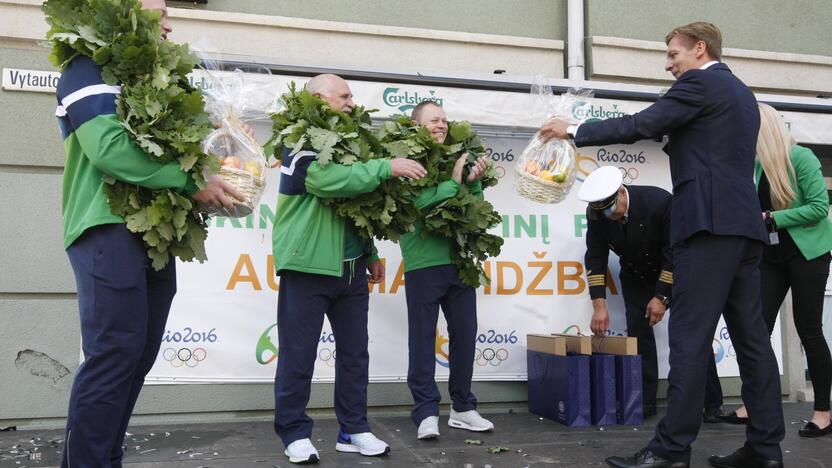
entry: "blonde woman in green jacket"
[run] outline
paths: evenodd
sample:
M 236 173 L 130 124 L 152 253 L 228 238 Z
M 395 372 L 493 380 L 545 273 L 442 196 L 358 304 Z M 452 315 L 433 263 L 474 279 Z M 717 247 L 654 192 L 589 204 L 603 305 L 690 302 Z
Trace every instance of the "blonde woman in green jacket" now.
M 764 219 L 770 234 L 771 245 L 765 247 L 761 268 L 763 313 L 771 333 L 783 298 L 791 287 L 792 293 L 794 322 L 806 355 L 815 396 L 814 411 L 811 419 L 798 434 L 803 437 L 817 437 L 832 434 L 830 422 L 830 387 L 832 383 L 832 360 L 829 348 L 822 331 L 822 319 L 824 295 L 829 269 L 832 246 L 832 223 L 828 218 L 829 200 L 820 162 L 810 149 L 797 145 L 777 111 L 768 105 L 760 104 L 761 126 L 757 144 L 757 157 L 755 176 Z M 743 422 L 747 417 L 744 406 L 734 414 L 734 422 Z

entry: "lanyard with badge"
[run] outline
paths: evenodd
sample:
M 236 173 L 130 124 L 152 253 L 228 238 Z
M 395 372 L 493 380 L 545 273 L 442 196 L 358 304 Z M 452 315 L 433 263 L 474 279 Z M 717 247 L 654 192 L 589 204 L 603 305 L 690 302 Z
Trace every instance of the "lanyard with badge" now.
M 773 218 L 770 211 L 766 211 L 764 214 L 764 220 L 767 231 L 769 235 L 769 245 L 779 245 L 779 237 L 774 219 Z

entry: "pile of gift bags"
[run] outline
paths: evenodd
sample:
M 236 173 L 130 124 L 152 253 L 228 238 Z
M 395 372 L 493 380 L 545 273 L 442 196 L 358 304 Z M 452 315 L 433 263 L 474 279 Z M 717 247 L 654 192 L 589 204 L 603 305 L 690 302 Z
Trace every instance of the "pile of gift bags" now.
M 643 421 L 642 357 L 637 354 L 637 340 L 632 337 L 600 337 L 529 334 L 527 340 L 528 382 L 528 399 L 529 411 L 540 416 L 560 422 L 568 426 L 613 425 L 640 425 Z

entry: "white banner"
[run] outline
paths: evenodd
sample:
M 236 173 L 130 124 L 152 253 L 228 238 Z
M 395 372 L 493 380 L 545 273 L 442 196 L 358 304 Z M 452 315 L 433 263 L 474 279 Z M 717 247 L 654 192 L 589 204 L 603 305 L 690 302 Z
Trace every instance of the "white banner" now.
M 506 239 L 501 255 L 486 263 L 493 283 L 478 290 L 478 334 L 474 379 L 479 380 L 526 380 L 526 333 L 589 333 L 591 308 L 583 264 L 586 225 L 585 204 L 576 199 L 577 188 L 586 175 L 599 166 L 612 165 L 620 168 L 627 184 L 654 185 L 670 190 L 668 161 L 660 142 L 646 141 L 630 145 L 579 148 L 579 178 L 566 200 L 556 205 L 540 205 L 517 196 L 513 186 L 513 163 L 525 147 L 536 127 L 545 119 L 545 110 L 529 95 L 513 93 L 351 81 L 356 103 L 380 110 L 376 115 L 381 118 L 405 111 L 423 99 L 439 100 L 452 120 L 469 120 L 481 126 L 480 132 L 501 179 L 498 186 L 487 190 L 486 196 L 503 216 L 503 222 L 493 231 Z M 277 353 L 276 309 L 279 280 L 273 273 L 271 237 L 280 172 L 271 169 L 259 210 L 245 219 L 216 218 L 212 222 L 207 243 L 209 260 L 206 264 L 178 263 L 178 287 L 159 357 L 147 380 L 156 383 L 193 382 L 272 382 L 275 373 Z M 407 323 L 401 255 L 397 245 L 381 241 L 377 246 L 387 268 L 385 283 L 371 287 L 369 321 L 371 382 L 405 381 L 407 372 Z M 720 376 L 739 376 L 736 357 L 723 321 L 714 335 L 714 350 Z M 319 343 L 315 381 L 334 381 L 335 342 L 326 320 Z M 624 308 L 618 277 L 618 260 L 611 254 L 610 265 L 614 284 L 608 292 L 612 334 L 625 334 Z M 593 99 L 587 118 L 607 118 L 641 110 L 647 103 Z M 832 136 L 832 115 L 788 114 L 797 139 L 817 141 L 802 134 L 801 119 L 812 119 L 811 133 L 824 126 Z M 441 314 L 436 343 L 437 379 L 447 379 L 447 332 Z M 667 318 L 655 328 L 662 378 L 667 376 Z M 259 141 L 265 141 L 270 134 L 269 122 L 255 123 Z M 775 327 L 772 343 L 782 370 L 779 327 Z M 260 75 L 255 78 L 276 80 L 285 86 L 293 77 Z M 195 78 L 196 85 L 207 85 L 198 74 Z

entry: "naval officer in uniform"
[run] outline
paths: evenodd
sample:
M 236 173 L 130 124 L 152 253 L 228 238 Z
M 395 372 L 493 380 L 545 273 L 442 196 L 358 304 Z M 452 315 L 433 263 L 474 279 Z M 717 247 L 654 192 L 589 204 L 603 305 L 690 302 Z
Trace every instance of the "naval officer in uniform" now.
M 666 190 L 651 186 L 623 185 L 621 171 L 613 166 L 604 166 L 591 173 L 582 184 L 578 194 L 579 199 L 588 203 L 585 264 L 590 295 L 594 310 L 591 325 L 593 333 L 602 337 L 609 330 L 609 315 L 606 301 L 608 256 L 610 251 L 616 252 L 620 262 L 620 282 L 625 305 L 627 335 L 638 338 L 638 351 L 642 358 L 643 369 L 644 417 L 655 416 L 658 373 L 656 343 L 652 327 L 661 321 L 670 304 L 673 284 L 672 251 L 670 244 L 671 195 Z M 714 361 L 710 361 L 706 383 L 705 407 L 702 420 L 711 423 L 721 422 L 723 397 Z

